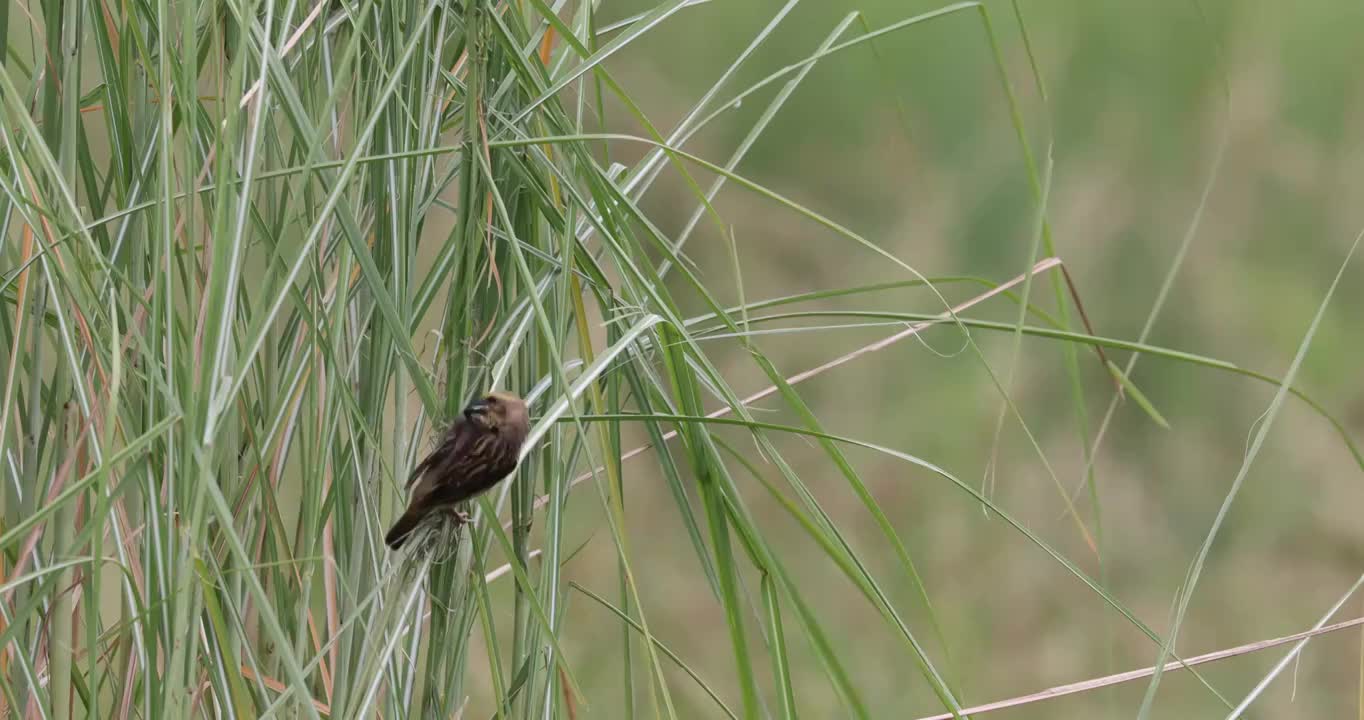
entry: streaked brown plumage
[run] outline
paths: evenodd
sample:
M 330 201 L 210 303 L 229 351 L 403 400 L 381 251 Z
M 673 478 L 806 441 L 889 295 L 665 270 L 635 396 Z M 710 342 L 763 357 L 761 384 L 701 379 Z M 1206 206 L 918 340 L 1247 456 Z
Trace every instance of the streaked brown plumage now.
M 385 543 L 394 550 L 400 548 L 412 532 L 434 511 L 450 508 L 489 489 L 511 473 L 517 466 L 520 450 L 529 430 L 529 419 L 525 402 L 514 394 L 499 391 L 491 393 L 465 408 L 462 417 L 445 434 L 440 444 L 414 470 L 408 481 L 411 491 L 409 504 L 405 512 L 386 534 Z

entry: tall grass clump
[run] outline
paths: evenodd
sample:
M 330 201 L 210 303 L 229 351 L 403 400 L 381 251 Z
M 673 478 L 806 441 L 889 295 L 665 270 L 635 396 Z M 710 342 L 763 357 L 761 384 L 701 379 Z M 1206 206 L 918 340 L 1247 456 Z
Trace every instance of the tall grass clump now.
M 538 0 L 64 2 L 8 6 L 0 20 L 10 45 L 0 67 L 0 393 L 0 703 L 9 717 L 584 717 L 796 717 L 810 678 L 793 675 L 793 661 L 812 666 L 846 717 L 876 714 L 813 593 L 841 592 L 891 636 L 925 708 L 960 715 L 967 672 L 955 665 L 910 548 L 845 452 L 852 446 L 925 470 L 1013 528 L 1150 642 L 1152 657 L 1179 659 L 1172 646 L 1104 587 L 1097 494 L 1077 506 L 1028 435 L 1096 562 L 1073 560 L 997 505 L 989 492 L 905 451 L 842 437 L 823 425 L 795 388 L 817 372 L 786 376 L 762 350 L 761 335 L 808 321 L 896 325 L 896 335 L 836 360 L 844 365 L 936 323 L 949 323 L 1000 394 L 999 423 L 1025 424 L 1010 396 L 1013 372 L 989 367 L 972 334 L 984 329 L 1057 342 L 1074 399 L 1076 432 L 1090 451 L 1081 365 L 1093 359 L 1157 421 L 1161 415 L 1103 353 L 1141 353 L 1281 384 L 1274 409 L 1294 388 L 1217 360 L 1093 334 L 1063 276 L 1045 211 L 1053 172 L 1047 152 L 1032 147 L 989 13 L 968 1 L 878 27 L 850 14 L 801 60 L 744 87 L 736 81 L 799 0 L 787 1 L 674 127 L 654 123 L 609 70 L 611 56 L 660 32 L 696 0 L 667 0 L 631 16 L 599 3 Z M 953 306 L 906 262 L 842 225 L 735 172 L 782 105 L 826 56 L 874 52 L 878 37 L 923 31 L 944 17 L 972 23 L 994 53 L 1036 205 L 1028 264 L 1007 284 L 946 277 L 977 294 Z M 535 423 L 515 479 L 475 502 L 472 525 L 442 529 L 412 552 L 388 553 L 380 537 L 401 509 L 406 476 L 466 400 L 491 388 L 510 388 L 529 398 Z M 901 279 L 888 284 L 794 289 L 782 298 L 748 298 L 739 241 L 711 201 L 726 187 L 757 197 L 854 251 L 882 259 Z M 696 599 L 714 610 L 714 624 L 692 630 L 729 649 L 725 666 L 693 667 L 657 632 L 661 611 L 647 602 L 637 550 L 647 541 L 696 557 Z M 878 544 L 890 549 L 890 569 L 867 561 L 776 439 L 795 434 L 819 451 L 821 471 L 849 490 Z M 619 673 L 621 694 L 588 695 L 567 612 L 572 603 L 607 615 L 619 635 L 615 654 L 590 661 Z M 645 442 L 676 532 L 631 530 L 624 460 L 642 453 L 629 439 Z M 764 108 L 730 157 L 701 158 L 687 140 L 746 99 Z M 773 507 L 811 543 L 834 575 L 812 588 L 752 507 Z M 930 311 L 794 311 L 788 306 L 916 287 Z M 696 207 L 682 231 L 666 234 L 640 204 L 658 177 L 679 181 Z M 616 569 L 611 584 L 581 585 L 563 572 L 576 551 L 608 556 Z M 727 346 L 767 387 L 755 395 L 732 386 L 712 353 Z M 570 501 L 597 510 L 593 542 L 570 544 Z M 984 301 L 1012 304 L 1013 324 L 961 315 Z M 702 277 L 687 252 L 722 258 L 728 274 Z M 782 421 L 754 414 L 751 402 L 776 397 Z M 721 245 L 687 246 L 698 225 L 714 229 Z

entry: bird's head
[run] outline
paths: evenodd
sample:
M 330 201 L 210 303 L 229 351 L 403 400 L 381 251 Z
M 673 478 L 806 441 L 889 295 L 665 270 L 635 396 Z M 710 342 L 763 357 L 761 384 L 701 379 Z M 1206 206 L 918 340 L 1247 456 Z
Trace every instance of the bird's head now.
M 471 403 L 464 409 L 463 414 L 467 421 L 485 430 L 510 437 L 523 438 L 528 431 L 529 417 L 525 402 L 513 393 L 502 391 L 494 391 Z

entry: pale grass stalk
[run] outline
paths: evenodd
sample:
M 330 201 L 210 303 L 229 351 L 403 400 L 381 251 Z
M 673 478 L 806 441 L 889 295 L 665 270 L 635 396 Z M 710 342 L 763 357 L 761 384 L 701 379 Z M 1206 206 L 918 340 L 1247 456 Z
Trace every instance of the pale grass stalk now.
M 1157 666 L 1144 668 L 1053 687 L 1030 694 L 962 709 L 962 715 L 978 715 L 1013 708 L 1062 697 L 1096 690 L 1101 688 L 1150 677 L 1155 674 Z M 1169 662 L 1159 669 L 1163 672 L 1171 672 L 1252 653 L 1334 632 L 1364 625 L 1364 616 L 1287 636 L 1250 643 L 1189 658 Z M 954 716 L 949 713 L 921 717 L 916 720 L 951 720 Z

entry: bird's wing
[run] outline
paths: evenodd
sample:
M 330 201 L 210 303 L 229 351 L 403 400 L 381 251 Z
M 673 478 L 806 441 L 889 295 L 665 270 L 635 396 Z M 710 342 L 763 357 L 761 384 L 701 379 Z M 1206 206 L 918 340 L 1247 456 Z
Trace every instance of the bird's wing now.
M 432 468 L 427 498 L 431 502 L 441 504 L 460 502 L 479 493 L 499 481 L 515 468 L 517 455 L 514 449 L 510 449 L 496 435 L 488 433 L 468 433 L 469 437 L 456 452 L 443 456 L 437 465 Z
M 463 454 L 474 434 L 464 421 L 459 421 L 447 430 L 438 446 L 429 453 L 412 471 L 405 486 L 410 488 L 417 480 L 441 464 L 445 459 Z

